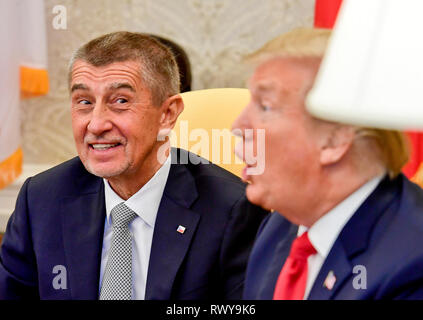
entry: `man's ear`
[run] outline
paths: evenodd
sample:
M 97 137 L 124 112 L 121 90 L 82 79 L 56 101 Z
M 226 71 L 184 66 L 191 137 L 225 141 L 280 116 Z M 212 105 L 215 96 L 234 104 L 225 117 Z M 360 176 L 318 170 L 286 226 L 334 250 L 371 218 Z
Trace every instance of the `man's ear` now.
M 323 142 L 321 145 L 320 154 L 320 161 L 321 165 L 331 165 L 336 163 L 340 161 L 346 154 L 351 147 L 354 140 L 355 134 L 355 128 L 351 126 L 345 125 L 335 125 L 324 135 Z
M 159 136 L 167 136 L 174 127 L 178 118 L 180 114 L 184 109 L 184 104 L 181 96 L 178 94 L 172 96 L 167 99 L 163 103 L 161 107 L 162 113 L 159 126 L 160 124 Z

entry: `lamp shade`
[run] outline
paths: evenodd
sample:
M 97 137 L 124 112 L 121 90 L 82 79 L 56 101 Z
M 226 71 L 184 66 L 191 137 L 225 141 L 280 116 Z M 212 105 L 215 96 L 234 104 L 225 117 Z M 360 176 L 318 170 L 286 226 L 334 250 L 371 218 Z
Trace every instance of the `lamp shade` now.
M 310 113 L 319 118 L 356 125 L 399 130 L 423 130 L 423 42 L 420 37 L 423 29 L 423 0 L 374 0 L 370 1 L 358 0 L 344 0 L 331 37 L 326 54 L 323 60 L 314 85 L 306 100 L 306 106 Z

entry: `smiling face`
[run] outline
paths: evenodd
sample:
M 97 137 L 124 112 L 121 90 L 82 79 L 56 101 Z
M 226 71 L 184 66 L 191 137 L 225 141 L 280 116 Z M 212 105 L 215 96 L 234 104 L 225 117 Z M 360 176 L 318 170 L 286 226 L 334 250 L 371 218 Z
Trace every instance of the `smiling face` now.
M 295 215 L 311 203 L 305 203 L 311 198 L 316 187 L 314 179 L 320 171 L 318 138 L 313 119 L 306 111 L 304 105 L 305 94 L 312 82 L 317 68 L 308 68 L 287 58 L 275 58 L 263 63 L 256 69 L 248 85 L 251 93 L 251 100 L 233 125 L 233 129 L 253 129 L 255 134 L 250 137 L 243 135 L 244 144 L 257 144 L 257 129 L 265 129 L 265 164 L 264 173 L 257 175 L 249 175 L 244 172 L 244 179 L 250 182 L 246 191 L 248 199 L 252 202 L 268 209 L 274 209 L 285 215 L 294 223 L 299 221 Z M 237 147 L 236 152 L 242 157 Z
M 160 120 L 162 116 L 162 107 L 152 105 L 151 91 L 145 86 L 140 76 L 141 63 L 132 61 L 116 62 L 105 66 L 97 67 L 78 59 L 73 66 L 71 78 L 71 111 L 73 132 L 78 154 L 86 169 L 93 174 L 101 177 L 128 180 L 136 178 L 146 172 L 154 172 L 157 165 L 156 151 L 159 145 L 157 141 L 157 135 L 160 129 Z

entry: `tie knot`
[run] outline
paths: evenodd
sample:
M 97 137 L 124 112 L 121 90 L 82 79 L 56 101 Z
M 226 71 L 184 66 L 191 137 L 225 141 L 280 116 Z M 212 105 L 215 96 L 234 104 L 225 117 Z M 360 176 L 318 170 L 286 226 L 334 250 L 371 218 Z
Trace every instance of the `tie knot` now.
M 311 243 L 308 237 L 308 232 L 304 232 L 301 236 L 296 238 L 293 243 L 291 249 L 290 256 L 291 256 L 295 259 L 302 259 L 306 260 L 309 256 L 316 253 L 317 252 L 316 250 Z
M 113 227 L 117 227 L 120 228 L 124 227 L 128 227 L 129 223 L 136 218 L 137 214 L 127 206 L 126 206 L 124 202 L 121 202 L 112 209 L 111 213 L 113 221 Z

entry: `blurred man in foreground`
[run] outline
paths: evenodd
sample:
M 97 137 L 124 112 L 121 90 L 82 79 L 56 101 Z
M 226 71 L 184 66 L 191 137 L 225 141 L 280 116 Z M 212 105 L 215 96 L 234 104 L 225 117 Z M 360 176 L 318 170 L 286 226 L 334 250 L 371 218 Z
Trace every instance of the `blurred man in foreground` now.
M 304 100 L 313 83 L 330 35 L 328 30 L 298 29 L 273 40 L 251 57 L 258 65 L 249 83 L 251 101 L 233 125 L 234 131 L 249 129 L 265 129 L 265 169 L 262 175 L 248 175 L 255 163 L 247 163 L 243 178 L 249 182 L 246 192 L 249 200 L 265 208 L 277 210 L 262 224 L 249 261 L 244 298 L 252 299 L 390 299 L 423 298 L 423 222 L 423 191 L 400 173 L 408 158 L 407 144 L 401 132 L 357 127 L 313 118 L 305 109 Z M 245 147 L 256 143 L 256 134 L 244 137 Z M 242 156 L 241 148 L 237 148 L 237 153 Z
M 69 80 L 73 132 L 79 156 L 27 180 L 20 191 L 15 210 L 8 223 L 0 253 L 0 299 L 99 299 L 103 300 L 154 299 L 241 299 L 247 261 L 258 226 L 265 215 L 263 210 L 249 204 L 245 197 L 245 186 L 238 177 L 212 164 L 193 164 L 188 160 L 196 157 L 181 149 L 169 149 L 167 136 L 184 107 L 179 91 L 180 84 L 178 67 L 170 50 L 153 38 L 138 33 L 116 32 L 94 39 L 77 50 L 70 63 Z

